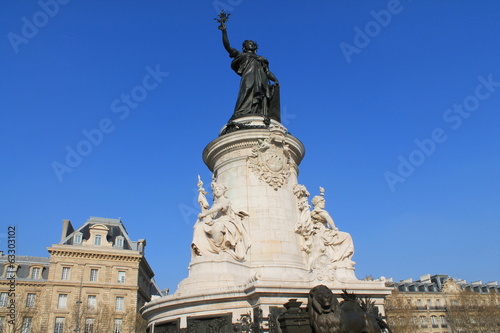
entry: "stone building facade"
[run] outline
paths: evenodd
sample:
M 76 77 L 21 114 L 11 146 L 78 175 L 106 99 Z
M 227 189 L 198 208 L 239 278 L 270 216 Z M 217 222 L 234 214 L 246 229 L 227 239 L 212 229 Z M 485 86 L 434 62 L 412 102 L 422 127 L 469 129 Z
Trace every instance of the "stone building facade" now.
M 154 274 L 145 257 L 144 253 L 146 240 L 131 241 L 121 220 L 91 217 L 88 221 L 75 230 L 69 220 L 64 220 L 60 242 L 47 248 L 50 258 L 16 256 L 14 264 L 7 254 L 0 256 L 0 332 L 20 332 L 24 333 L 47 332 L 59 333 L 76 331 L 90 333 L 101 331 L 117 333 L 138 332 L 143 329 L 138 309 L 151 299 L 152 295 L 160 293 L 153 279 Z
M 482 332 L 500 332 L 500 304 L 500 285 L 496 282 L 485 283 L 478 281 L 469 283 L 460 279 L 456 280 L 447 275 L 433 275 L 427 274 L 416 280 L 406 279 L 399 282 L 388 281 L 387 285 L 394 287 L 394 291 L 386 300 L 386 314 L 391 327 L 399 332 L 445 333 L 460 332 L 469 332 L 468 325 L 479 325 L 483 328 Z

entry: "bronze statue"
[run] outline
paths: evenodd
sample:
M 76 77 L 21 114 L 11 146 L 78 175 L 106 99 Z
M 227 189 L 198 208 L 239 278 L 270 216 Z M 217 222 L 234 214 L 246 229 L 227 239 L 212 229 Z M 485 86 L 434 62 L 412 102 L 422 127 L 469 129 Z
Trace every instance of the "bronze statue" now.
M 374 302 L 364 302 L 356 298 L 355 294 L 348 294 L 345 290 L 343 295 L 344 301 L 340 304 L 336 298 L 328 287 L 324 285 L 319 285 L 310 290 L 308 304 L 308 309 L 311 327 L 315 333 L 381 333 L 383 329 L 391 333 L 389 326 L 378 316 L 374 310 Z
M 230 121 L 241 117 L 255 115 L 262 115 L 265 121 L 269 122 L 269 118 L 280 122 L 279 84 L 277 79 L 269 69 L 269 63 L 267 59 L 256 54 L 258 46 L 256 42 L 251 40 L 245 40 L 243 43 L 243 50 L 241 52 L 231 47 L 229 41 L 227 34 L 226 23 L 230 14 L 226 14 L 223 10 L 215 20 L 220 23 L 219 28 L 222 32 L 222 39 L 224 47 L 232 59 L 231 68 L 241 77 L 240 88 L 233 115 Z M 269 83 L 273 80 L 274 84 Z

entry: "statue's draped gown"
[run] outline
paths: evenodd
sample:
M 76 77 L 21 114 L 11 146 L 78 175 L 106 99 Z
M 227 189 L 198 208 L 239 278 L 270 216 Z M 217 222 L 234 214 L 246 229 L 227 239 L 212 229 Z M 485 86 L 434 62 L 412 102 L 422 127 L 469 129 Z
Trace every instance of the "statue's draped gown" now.
M 198 220 L 194 227 L 194 232 L 192 246 L 192 255 L 193 257 L 211 253 L 217 254 L 222 252 L 226 252 L 236 260 L 241 261 L 245 260 L 246 253 L 250 246 L 248 231 L 242 221 L 237 215 L 228 199 L 224 197 L 220 209 L 215 213 L 209 215 L 202 221 Z M 208 219 L 209 224 L 205 223 L 205 219 Z M 214 237 L 216 235 L 218 236 L 216 241 Z
M 268 75 L 268 62 L 266 58 L 255 54 L 238 51 L 234 49 L 230 56 L 234 59 L 231 64 L 231 68 L 241 77 L 240 88 L 234 111 L 233 118 L 237 118 L 245 115 L 256 114 L 269 115 L 268 105 L 268 101 L 271 97 Z
M 352 238 L 350 234 L 345 232 L 332 230 L 328 225 L 327 221 L 322 217 L 320 213 L 330 214 L 328 212 L 322 209 L 314 209 L 311 213 L 312 222 L 319 224 L 320 228 L 319 234 L 323 239 L 326 253 L 333 263 L 334 262 L 350 260 L 354 252 L 354 247 Z

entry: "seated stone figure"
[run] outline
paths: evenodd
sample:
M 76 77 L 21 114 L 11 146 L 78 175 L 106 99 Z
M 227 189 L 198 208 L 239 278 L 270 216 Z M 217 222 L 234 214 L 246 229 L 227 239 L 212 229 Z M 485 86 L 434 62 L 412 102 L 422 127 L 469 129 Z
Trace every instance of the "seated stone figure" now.
M 336 263 L 336 266 L 351 266 L 355 263 L 351 261 L 351 259 L 354 253 L 354 248 L 352 238 L 350 234 L 345 232 L 339 231 L 336 227 L 332 218 L 329 213 L 325 210 L 325 198 L 321 195 L 312 198 L 312 203 L 314 207 L 311 212 L 311 216 L 313 227 L 313 234 L 315 234 L 316 242 L 322 244 L 318 249 L 314 249 L 314 240 L 313 243 L 313 250 L 311 254 L 315 253 L 317 255 L 326 254 L 332 263 Z
M 298 184 L 294 186 L 294 194 L 296 195 L 298 208 L 300 212 L 299 220 L 295 227 L 295 231 L 303 236 L 304 242 L 302 248 L 308 255 L 307 267 L 311 271 L 317 268 L 352 268 L 355 264 L 351 259 L 354 252 L 353 242 L 349 233 L 342 232 L 337 229 L 331 216 L 325 209 L 324 189 L 320 188 L 320 195 L 313 198 L 312 201 L 314 207 L 311 212 L 308 202 L 309 193 L 305 187 Z
M 194 232 L 193 241 L 191 246 L 193 256 L 202 256 L 209 253 L 218 254 L 223 252 L 227 253 L 236 260 L 243 261 L 249 248 L 249 241 L 248 232 L 242 220 L 249 215 L 244 212 L 235 212 L 230 201 L 225 195 L 227 189 L 224 185 L 213 182 L 212 184 L 212 189 L 214 200 L 213 206 L 209 208 L 204 197 L 205 192 L 201 191 L 199 201 L 203 211 L 198 216 L 198 220 L 194 227 Z

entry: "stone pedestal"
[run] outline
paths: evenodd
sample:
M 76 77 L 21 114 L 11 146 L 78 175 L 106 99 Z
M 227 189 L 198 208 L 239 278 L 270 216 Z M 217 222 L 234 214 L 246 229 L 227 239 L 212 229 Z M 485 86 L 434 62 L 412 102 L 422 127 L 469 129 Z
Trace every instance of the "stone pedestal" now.
M 304 238 L 296 232 L 296 226 L 300 219 L 301 211 L 298 207 L 298 199 L 294 193 L 294 188 L 297 184 L 298 167 L 305 154 L 304 146 L 279 123 L 273 120 L 268 128 L 262 121 L 262 117 L 249 117 L 236 120 L 241 127 L 214 140 L 203 151 L 203 161 L 213 173 L 215 181 L 227 188 L 226 196 L 236 212 L 246 212 L 242 223 L 248 232 L 250 246 L 243 260 L 237 260 L 226 252 L 193 254 L 189 269 L 189 276 L 180 283 L 175 293 L 152 301 L 144 306 L 142 313 L 154 331 L 154 326 L 174 322 L 177 327 L 186 328 L 191 317 L 217 318 L 223 314 L 231 313 L 233 324 L 251 312 L 255 324 L 269 331 L 279 332 L 279 324 L 272 314 L 273 309 L 280 308 L 292 297 L 306 303 L 309 290 L 317 284 L 326 284 L 339 294 L 344 288 L 360 296 L 370 295 L 380 307 L 384 297 L 391 292 L 382 281 L 361 281 L 356 279 L 353 266 L 339 264 L 335 267 L 331 266 L 309 270 L 307 254 L 303 250 Z M 257 319 L 255 313 L 262 313 Z M 224 127 L 221 132 L 228 132 Z
M 296 299 L 292 299 L 283 305 L 287 310 L 278 317 L 278 321 L 280 325 L 280 328 L 283 333 L 312 333 L 312 329 L 310 323 L 309 316 L 305 308 L 300 308 L 302 303 L 297 301 Z

